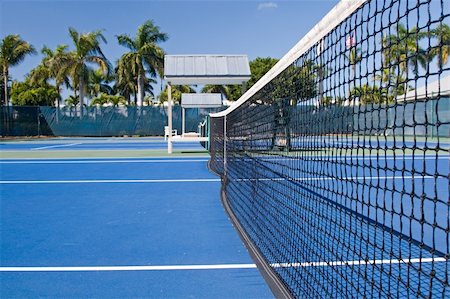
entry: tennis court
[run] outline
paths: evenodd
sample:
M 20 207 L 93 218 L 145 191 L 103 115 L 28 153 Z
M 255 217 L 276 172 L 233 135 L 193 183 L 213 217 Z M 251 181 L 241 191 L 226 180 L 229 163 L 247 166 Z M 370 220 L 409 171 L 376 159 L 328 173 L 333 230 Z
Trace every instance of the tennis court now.
M 48 156 L 41 159 L 0 159 L 1 181 L 1 280 L 2 298 L 41 297 L 82 297 L 86 298 L 167 297 L 174 298 L 197 297 L 241 297 L 266 298 L 272 295 L 224 212 L 219 200 L 220 180 L 207 170 L 208 156 L 202 151 L 194 158 L 188 153 L 181 157 L 115 158 L 107 157 L 111 152 L 102 149 L 133 149 L 138 153 L 148 144 L 147 154 L 158 153 L 159 139 L 107 139 L 72 138 L 40 141 L 1 142 L 2 150 L 31 153 L 37 148 Z M 68 145 L 59 150 L 78 152 L 78 158 L 51 158 L 56 148 L 51 145 Z M 84 158 L 85 150 L 98 152 L 103 158 Z M 71 148 L 70 143 L 79 143 L 86 148 Z M 193 144 L 189 149 L 201 147 Z
M 60 138 L 1 142 L 1 278 L 7 297 L 110 297 L 355 298 L 450 298 L 450 70 L 448 58 L 448 30 L 450 7 L 442 1 L 353 0 L 341 1 L 268 72 L 227 109 L 209 114 L 201 130 L 207 150 L 197 143 L 174 144 L 174 153 L 168 156 L 163 138 Z M 83 121 L 96 122 L 89 114 Z

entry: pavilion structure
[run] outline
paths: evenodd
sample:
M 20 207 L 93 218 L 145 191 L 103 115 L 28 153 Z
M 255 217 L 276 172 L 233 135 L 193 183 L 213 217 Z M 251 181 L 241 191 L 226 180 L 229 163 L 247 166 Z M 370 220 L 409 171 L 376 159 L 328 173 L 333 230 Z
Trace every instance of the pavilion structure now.
M 242 85 L 244 90 L 246 82 L 250 79 L 250 69 L 247 55 L 166 55 L 164 59 L 164 78 L 167 84 L 168 98 L 168 131 L 172 133 L 172 99 L 171 86 L 176 85 L 202 85 L 206 84 L 217 85 Z M 171 133 L 168 137 L 168 154 L 172 153 L 173 149 L 173 142 L 194 141 L 207 141 L 208 137 L 194 136 L 189 136 L 184 132 L 185 128 L 185 119 L 184 114 L 186 108 L 211 108 L 221 106 L 218 103 L 218 94 L 192 94 L 187 97 L 185 93 L 181 103 L 182 107 L 183 128 L 181 136 L 175 138 Z

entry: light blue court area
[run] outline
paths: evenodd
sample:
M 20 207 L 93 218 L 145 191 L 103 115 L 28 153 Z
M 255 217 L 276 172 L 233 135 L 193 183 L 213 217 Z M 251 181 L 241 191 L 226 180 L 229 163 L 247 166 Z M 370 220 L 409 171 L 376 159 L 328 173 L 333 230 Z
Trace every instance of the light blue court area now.
M 55 138 L 38 140 L 14 141 L 7 141 L 0 142 L 0 151 L 53 151 L 88 150 L 162 150 L 167 149 L 167 143 L 164 138 L 156 137 L 150 137 L 146 138 L 141 137 L 137 138 Z M 183 142 L 174 144 L 174 150 L 194 150 L 201 151 L 205 149 L 197 142 Z
M 189 158 L 112 159 L 53 159 L 0 160 L 1 182 L 1 220 L 0 277 L 2 297 L 7 298 L 39 297 L 116 298 L 145 297 L 161 298 L 272 298 L 272 294 L 253 262 L 225 213 L 220 202 L 220 180 L 207 170 L 207 157 Z

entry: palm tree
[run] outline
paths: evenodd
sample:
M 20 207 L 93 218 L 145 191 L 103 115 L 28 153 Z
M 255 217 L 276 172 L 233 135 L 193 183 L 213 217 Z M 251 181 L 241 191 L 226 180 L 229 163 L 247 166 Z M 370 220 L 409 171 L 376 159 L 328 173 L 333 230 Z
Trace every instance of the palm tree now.
M 107 60 L 100 47 L 100 41 L 106 42 L 105 38 L 100 30 L 81 34 L 72 28 L 69 28 L 69 32 L 75 46 L 75 50 L 71 53 L 69 61 L 69 66 L 68 70 L 72 78 L 72 85 L 78 87 L 79 101 L 83 106 L 85 103 L 86 84 L 89 79 L 89 73 L 93 71 L 90 65 L 94 64 L 98 66 L 102 73 L 105 75 L 110 73 L 111 67 L 109 61 Z
M 227 86 L 225 85 L 206 85 L 202 88 L 201 92 L 204 93 L 219 93 L 223 96 L 228 100 L 230 96 L 229 90 Z
M 9 105 L 8 85 L 9 73 L 9 67 L 15 66 L 24 60 L 27 55 L 36 53 L 34 47 L 27 42 L 21 39 L 19 35 L 6 35 L 0 43 L 0 63 L 3 80 L 3 91 L 4 95 L 5 105 Z
M 132 71 L 132 67 L 129 66 L 130 61 L 124 59 L 123 55 L 116 63 L 115 72 L 115 83 L 113 89 L 114 89 L 114 93 L 119 94 L 125 97 L 129 106 L 131 103 L 131 95 L 134 95 L 136 99 L 137 89 L 136 83 L 137 81 L 137 76 L 136 79 Z
M 72 96 L 70 96 L 65 100 L 65 104 L 70 107 L 74 107 L 78 105 L 79 103 L 79 97 L 71 95 Z
M 148 74 L 152 77 L 156 77 L 158 75 L 161 77 L 163 73 L 164 51 L 161 47 L 156 44 L 166 41 L 168 38 L 167 34 L 161 32 L 158 26 L 154 25 L 153 21 L 149 20 L 138 28 L 135 38 L 132 38 L 124 34 L 117 36 L 118 42 L 121 45 L 129 49 L 130 51 L 122 56 L 122 59 L 129 65 L 131 64 L 132 73 L 137 75 L 136 81 L 137 89 L 137 104 L 142 105 L 145 93 L 144 89 L 146 74 Z
M 120 105 L 126 104 L 126 101 L 124 97 L 119 95 L 111 95 L 103 93 L 100 93 L 100 95 L 93 99 L 91 103 L 91 107 L 97 105 L 102 106 L 106 104 L 112 104 L 113 107 L 117 107 Z
M 426 36 L 425 34 L 420 32 L 416 27 L 414 27 L 408 31 L 403 24 L 398 24 L 396 34 L 389 35 L 383 38 L 382 42 L 383 48 L 384 64 L 384 68 L 390 70 L 390 73 L 394 74 L 398 73 L 399 78 L 408 78 L 408 69 L 411 68 L 413 73 L 417 75 L 419 70 L 419 66 L 425 68 L 430 58 L 426 51 L 419 46 L 419 40 Z M 403 89 L 407 92 L 408 86 L 405 85 Z M 392 82 L 392 80 L 388 80 L 388 82 Z
M 183 93 L 194 93 L 196 92 L 191 86 L 187 85 L 173 85 L 172 87 L 171 85 L 172 97 L 172 101 L 175 103 L 179 103 L 181 102 L 181 98 Z M 159 100 L 160 104 L 162 104 L 168 100 L 168 92 L 167 85 L 166 87 L 159 95 Z
M 354 87 L 350 93 L 350 100 L 357 100 L 359 103 L 359 105 L 374 104 L 386 104 L 390 100 L 385 91 L 381 88 L 375 85 L 372 86 L 367 84 L 362 85 Z M 354 105 L 357 103 L 351 103 Z
M 441 70 L 443 68 L 442 67 L 448 63 L 450 50 L 450 26 L 447 24 L 440 24 L 437 28 L 431 31 L 432 35 L 438 40 L 438 46 L 432 50 L 432 55 L 438 57 L 438 66 Z
M 70 81 L 68 75 L 68 71 L 70 58 L 70 54 L 67 50 L 68 46 L 66 45 L 58 45 L 54 51 L 46 46 L 44 46 L 41 52 L 44 56 L 42 62 L 34 69 L 30 73 L 29 77 L 32 84 L 40 84 L 44 82 L 48 84 L 48 81 L 53 79 L 59 96 L 59 100 L 57 102 L 58 109 L 60 105 L 61 93 L 61 85 L 70 86 Z
M 91 97 L 95 97 L 100 94 L 104 93 L 109 95 L 113 93 L 113 88 L 108 84 L 113 81 L 114 77 L 110 74 L 103 74 L 101 70 L 94 70 L 96 71 L 91 71 L 89 72 L 87 89 L 88 93 Z
M 137 84 L 138 80 L 138 72 L 137 65 L 134 60 L 130 59 L 131 55 L 124 54 L 117 62 L 115 71 L 116 75 L 115 86 L 114 85 L 115 92 L 120 94 L 124 96 L 129 104 L 131 103 L 131 95 L 135 95 L 134 96 L 135 105 L 137 105 L 138 95 L 138 88 Z M 143 91 L 148 93 L 152 96 L 154 96 L 152 84 L 156 84 L 156 79 L 144 77 L 143 84 Z

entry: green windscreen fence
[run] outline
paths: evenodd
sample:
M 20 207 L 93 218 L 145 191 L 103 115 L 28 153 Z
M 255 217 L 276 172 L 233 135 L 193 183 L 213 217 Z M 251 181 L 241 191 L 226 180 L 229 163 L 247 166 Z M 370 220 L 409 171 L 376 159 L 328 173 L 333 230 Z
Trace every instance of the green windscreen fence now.
M 35 107 L 13 106 L 11 107 L 1 107 L 1 136 L 37 136 L 41 135 L 52 136 L 90 136 L 94 137 L 109 136 L 163 136 L 164 128 L 168 124 L 166 107 L 149 106 L 145 107 L 89 107 L 81 109 L 77 107 L 65 107 L 58 109 L 54 107 Z M 198 132 L 200 124 L 209 113 L 216 112 L 222 108 L 208 109 L 199 109 L 194 108 L 185 110 L 185 132 Z M 180 106 L 173 106 L 173 127 L 181 135 L 182 123 L 182 110 Z

